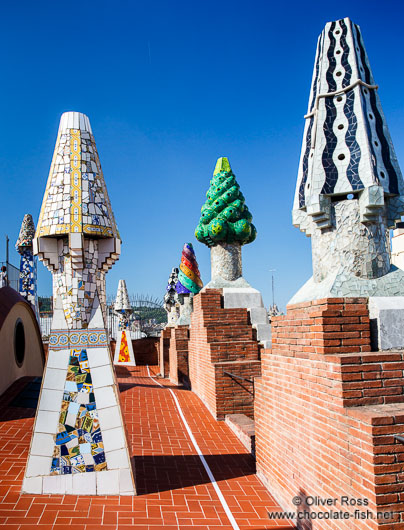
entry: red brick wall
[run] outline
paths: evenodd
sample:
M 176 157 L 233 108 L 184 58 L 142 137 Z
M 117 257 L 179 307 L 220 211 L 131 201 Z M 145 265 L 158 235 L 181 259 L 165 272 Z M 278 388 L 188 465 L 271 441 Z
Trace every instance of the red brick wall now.
M 289 511 L 296 510 L 291 498 L 299 494 L 337 499 L 336 505 L 325 508 L 310 506 L 309 511 L 343 510 L 354 514 L 355 509 L 377 511 L 396 512 L 396 523 L 386 519 L 383 526 L 376 521 L 354 519 L 344 520 L 310 521 L 309 529 L 371 529 L 378 528 L 398 530 L 404 528 L 404 485 L 402 481 L 404 469 L 404 445 L 394 442 L 393 433 L 404 432 L 403 377 L 404 363 L 402 353 L 370 353 L 369 322 L 366 299 L 330 299 L 288 307 L 287 316 L 275 318 L 272 327 L 273 350 L 266 350 L 262 357 L 262 377 L 255 381 L 255 415 L 257 470 L 258 475 L 282 506 Z M 369 506 L 341 506 L 341 496 L 369 499 Z
M 167 327 L 162 330 L 160 339 L 159 348 L 159 366 L 160 374 L 164 377 L 169 377 L 169 350 L 171 334 L 171 327 Z
M 330 298 L 288 306 L 287 315 L 280 317 L 274 317 L 272 321 L 272 348 L 278 352 L 319 353 L 323 354 L 367 352 L 371 350 L 370 343 L 370 324 L 366 298 Z
M 159 349 L 159 337 L 147 337 L 139 339 L 132 341 L 135 359 L 138 366 L 150 365 L 154 366 L 158 365 Z
M 253 384 L 224 374 L 225 371 L 251 380 L 260 373 L 260 349 L 246 309 L 223 309 L 222 304 L 222 291 L 210 289 L 195 296 L 193 300 L 194 306 L 191 321 L 189 348 L 189 375 L 192 389 L 204 402 L 213 415 L 218 419 L 224 419 L 225 414 L 236 413 L 243 413 L 253 418 Z
M 169 350 L 169 374 L 170 380 L 175 384 L 183 383 L 188 383 L 188 353 L 189 331 L 189 326 L 182 325 L 171 328 L 171 336 Z
M 159 347 L 160 337 L 146 337 L 140 339 L 132 340 L 132 344 L 134 353 L 135 361 L 138 366 L 150 365 L 154 366 L 158 365 L 159 361 Z M 116 342 L 112 339 L 111 344 L 112 358 L 114 355 Z

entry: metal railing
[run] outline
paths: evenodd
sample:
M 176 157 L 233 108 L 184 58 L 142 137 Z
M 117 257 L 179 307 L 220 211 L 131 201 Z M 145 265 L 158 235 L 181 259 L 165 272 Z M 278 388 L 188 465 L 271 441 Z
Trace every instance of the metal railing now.
M 249 393 L 253 396 L 255 395 L 255 389 L 254 380 L 252 379 L 248 379 L 242 376 L 225 371 L 222 373 L 234 380 L 241 386 Z M 237 381 L 238 379 L 244 381 L 245 381 L 253 385 L 252 392 L 247 388 Z
M 46 312 L 40 312 L 40 325 L 42 338 L 46 341 L 49 337 L 51 331 L 51 327 L 53 315 L 53 313 L 48 311 Z M 107 326 L 108 336 L 112 339 L 116 340 L 117 336 L 118 329 L 119 317 L 111 311 L 107 310 Z M 136 329 L 135 325 L 132 325 L 130 329 L 131 337 L 133 340 L 142 338 L 146 336 L 140 329 Z
M 6 261 L 4 262 L 0 262 L 0 267 L 5 266 L 7 270 L 7 273 L 8 285 L 18 292 L 19 292 L 19 269 L 10 263 Z

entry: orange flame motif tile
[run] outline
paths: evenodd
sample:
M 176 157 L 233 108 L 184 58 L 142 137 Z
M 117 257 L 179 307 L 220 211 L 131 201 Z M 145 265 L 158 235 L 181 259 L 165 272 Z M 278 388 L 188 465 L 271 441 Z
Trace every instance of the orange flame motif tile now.
M 114 364 L 123 364 L 131 366 L 136 366 L 131 337 L 130 326 L 131 328 L 133 310 L 129 298 L 125 280 L 119 280 L 117 295 L 114 306 L 114 310 L 119 319 L 114 358 Z
M 121 363 L 126 363 L 131 361 L 129 352 L 128 343 L 126 332 L 127 331 L 122 331 L 121 343 L 120 346 L 118 362 Z

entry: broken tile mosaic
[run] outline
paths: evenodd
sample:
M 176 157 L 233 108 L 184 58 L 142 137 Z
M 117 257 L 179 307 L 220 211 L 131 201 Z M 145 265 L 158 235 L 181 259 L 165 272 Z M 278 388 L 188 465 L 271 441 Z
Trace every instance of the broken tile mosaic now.
M 51 467 L 51 475 L 71 474 L 107 470 L 103 441 L 99 421 L 86 349 L 71 349 L 70 356 L 59 420 L 58 431 L 55 437 L 55 445 Z

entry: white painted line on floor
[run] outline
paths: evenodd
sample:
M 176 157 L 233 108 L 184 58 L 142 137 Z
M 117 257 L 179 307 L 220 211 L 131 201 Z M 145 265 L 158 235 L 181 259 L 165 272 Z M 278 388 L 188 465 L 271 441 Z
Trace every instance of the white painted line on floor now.
M 178 410 L 180 416 L 182 420 L 190 438 L 193 445 L 204 467 L 215 490 L 223 507 L 228 518 L 234 530 L 240 530 L 240 529 L 224 497 L 203 454 L 202 453 L 190 428 L 184 415 L 178 400 L 175 394 L 172 389 L 168 388 L 173 398 Z M 148 375 L 152 380 L 160 386 L 166 388 L 153 377 L 150 374 L 149 366 L 147 364 L 147 369 Z

